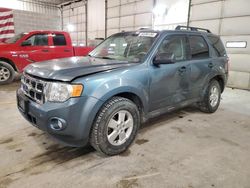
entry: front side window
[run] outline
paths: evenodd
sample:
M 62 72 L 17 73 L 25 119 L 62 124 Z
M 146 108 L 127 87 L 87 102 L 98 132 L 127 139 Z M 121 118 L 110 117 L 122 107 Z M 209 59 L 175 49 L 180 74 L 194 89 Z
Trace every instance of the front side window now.
M 66 40 L 64 35 L 62 34 L 54 34 L 53 37 L 53 42 L 54 46 L 65 46 L 66 44 Z
M 28 41 L 31 43 L 31 46 L 48 46 L 48 34 L 37 34 L 33 35 L 27 39 L 25 40 Z
M 146 55 L 149 51 L 151 47 L 157 36 L 157 32 L 130 32 L 126 33 L 120 33 L 112 36 L 107 39 L 93 50 L 90 54 L 90 56 L 97 58 L 108 59 L 112 59 L 121 61 L 136 62 L 140 62 Z
M 207 44 L 203 37 L 199 36 L 190 36 L 189 39 L 191 54 L 191 58 L 194 59 L 204 59 L 209 58 L 209 49 Z
M 179 61 L 186 60 L 187 58 L 187 52 L 186 48 L 187 46 L 186 37 L 182 36 L 171 36 L 173 37 L 168 37 L 165 39 L 164 40 L 160 46 L 157 52 L 157 54 L 164 54 L 171 59 L 175 61 Z

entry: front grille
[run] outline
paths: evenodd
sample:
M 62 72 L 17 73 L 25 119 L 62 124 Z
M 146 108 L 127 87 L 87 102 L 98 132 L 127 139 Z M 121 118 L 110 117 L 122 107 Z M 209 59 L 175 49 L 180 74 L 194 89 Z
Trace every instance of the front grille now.
M 44 91 L 46 84 L 47 83 L 36 78 L 30 76 L 24 73 L 21 79 L 21 87 L 25 95 L 29 97 L 32 100 L 40 104 L 44 103 L 45 98 Z

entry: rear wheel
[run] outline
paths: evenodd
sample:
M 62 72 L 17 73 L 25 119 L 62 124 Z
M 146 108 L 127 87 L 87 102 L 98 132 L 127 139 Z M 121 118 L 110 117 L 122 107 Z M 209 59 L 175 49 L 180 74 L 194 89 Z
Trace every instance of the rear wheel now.
M 0 62 L 0 85 L 11 83 L 14 79 L 15 75 L 15 71 L 12 66 L 5 62 L 1 61 Z
M 220 103 L 221 97 L 221 88 L 217 80 L 212 80 L 209 84 L 206 90 L 206 92 L 203 101 L 202 100 L 199 104 L 198 102 L 199 107 L 202 112 L 211 113 L 215 112 L 218 108 Z
M 111 99 L 103 106 L 98 114 L 94 123 L 90 137 L 90 142 L 93 147 L 98 151 L 104 154 L 109 155 L 115 155 L 120 153 L 126 150 L 131 144 L 135 138 L 138 129 L 140 124 L 140 118 L 139 111 L 137 107 L 133 102 L 128 99 L 120 97 L 115 97 Z

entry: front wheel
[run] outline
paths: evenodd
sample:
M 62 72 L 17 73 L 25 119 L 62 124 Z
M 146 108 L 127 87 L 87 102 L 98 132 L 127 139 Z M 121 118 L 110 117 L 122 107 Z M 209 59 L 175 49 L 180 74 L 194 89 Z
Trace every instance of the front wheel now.
M 97 116 L 92 129 L 90 137 L 90 144 L 98 151 L 106 155 L 115 155 L 124 152 L 131 144 L 135 138 L 138 129 L 140 124 L 140 118 L 139 111 L 136 105 L 130 100 L 125 98 L 119 97 L 114 97 L 108 101 L 101 109 Z
M 221 88 L 217 80 L 212 80 L 209 84 L 206 90 L 205 96 L 204 97 L 202 102 L 198 103 L 199 107 L 202 112 L 211 113 L 215 112 L 218 108 L 220 103 L 221 97 Z
M 15 75 L 15 71 L 11 65 L 5 62 L 1 61 L 0 62 L 0 85 L 7 84 L 11 83 L 14 79 Z

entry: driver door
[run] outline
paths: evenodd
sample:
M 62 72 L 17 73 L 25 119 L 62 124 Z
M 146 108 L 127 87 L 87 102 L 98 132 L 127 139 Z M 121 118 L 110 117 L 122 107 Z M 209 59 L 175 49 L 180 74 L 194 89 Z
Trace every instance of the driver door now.
M 152 63 L 150 70 L 151 83 L 150 84 L 150 111 L 157 111 L 161 109 L 170 108 L 174 108 L 174 106 L 183 102 L 189 98 L 188 96 L 190 83 L 189 82 L 190 66 L 188 60 L 188 54 L 187 52 L 188 48 L 187 37 L 184 35 L 169 35 L 164 39 L 158 48 L 155 57 L 158 54 L 168 54 L 169 57 L 171 57 L 174 63 L 169 64 L 165 64 L 155 65 Z
M 49 59 L 51 59 L 50 52 L 49 40 L 49 36 L 48 33 L 39 33 L 32 35 L 23 42 L 25 42 L 29 45 L 21 46 L 20 45 L 20 49 L 18 57 L 21 61 L 19 62 L 23 62 L 23 67 L 31 63 L 48 60 Z

